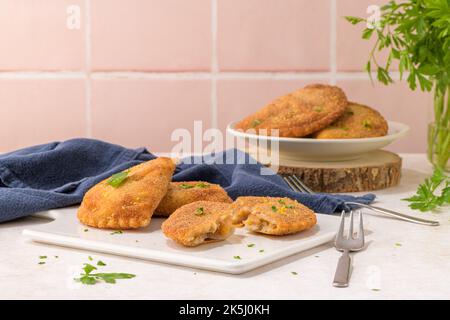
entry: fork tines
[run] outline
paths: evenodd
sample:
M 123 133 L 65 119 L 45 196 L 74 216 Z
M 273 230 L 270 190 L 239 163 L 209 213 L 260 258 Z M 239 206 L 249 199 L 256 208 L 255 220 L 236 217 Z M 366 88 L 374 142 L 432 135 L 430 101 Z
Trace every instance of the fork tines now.
M 353 232 L 354 226 L 354 214 L 353 209 L 350 213 L 350 222 L 348 230 L 348 234 L 346 238 L 344 234 L 345 224 L 345 211 L 342 211 L 340 226 L 338 232 L 336 236 L 335 245 L 337 249 L 342 250 L 347 250 L 354 251 L 361 250 L 364 246 L 364 231 L 363 224 L 362 211 L 359 210 L 359 222 L 358 233 L 355 235 Z

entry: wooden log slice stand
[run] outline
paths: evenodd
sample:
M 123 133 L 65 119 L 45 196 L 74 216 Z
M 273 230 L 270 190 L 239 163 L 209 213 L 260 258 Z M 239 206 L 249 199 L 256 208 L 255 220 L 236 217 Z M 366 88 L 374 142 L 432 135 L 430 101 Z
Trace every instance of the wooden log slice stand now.
M 366 154 L 360 158 L 353 160 L 334 162 L 315 162 L 301 161 L 286 159 L 280 159 L 279 174 L 284 176 L 288 175 L 295 174 L 308 186 L 313 190 L 317 192 L 335 193 L 356 192 L 361 192 L 377 190 L 395 186 L 400 183 L 402 160 L 397 154 L 383 150 L 377 150 Z

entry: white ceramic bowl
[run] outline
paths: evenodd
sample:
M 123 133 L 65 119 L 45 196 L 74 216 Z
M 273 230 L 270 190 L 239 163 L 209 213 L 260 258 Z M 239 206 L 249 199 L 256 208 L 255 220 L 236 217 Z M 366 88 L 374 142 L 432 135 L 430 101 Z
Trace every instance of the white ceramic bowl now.
M 279 154 L 281 159 L 298 160 L 327 162 L 332 161 L 343 161 L 356 159 L 368 152 L 380 149 L 388 145 L 398 139 L 406 135 L 410 129 L 409 126 L 398 122 L 389 121 L 389 130 L 387 135 L 382 137 L 351 139 L 323 139 L 301 138 L 290 138 L 263 136 L 252 134 L 248 134 L 234 129 L 236 122 L 229 124 L 226 131 L 237 138 L 246 139 L 251 146 L 261 145 L 261 142 L 269 147 L 271 143 L 278 142 L 279 146 Z

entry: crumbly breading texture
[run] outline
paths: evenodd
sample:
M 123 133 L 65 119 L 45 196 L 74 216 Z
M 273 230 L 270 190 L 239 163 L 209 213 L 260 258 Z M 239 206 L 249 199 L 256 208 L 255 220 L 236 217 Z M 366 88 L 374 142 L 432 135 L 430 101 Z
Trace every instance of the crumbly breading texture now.
M 175 168 L 174 162 L 169 158 L 158 158 L 133 167 L 124 172 L 128 172 L 124 181 L 119 185 L 115 187 L 109 184 L 109 178 L 99 183 L 90 189 L 85 195 L 77 214 L 78 218 L 83 224 L 97 228 L 108 229 L 129 229 L 143 227 L 149 224 L 154 211 L 166 193 L 173 173 Z
M 284 235 L 296 233 L 305 230 L 309 229 L 317 223 L 316 215 L 313 211 L 296 201 L 289 198 L 267 197 L 240 197 L 231 205 L 232 223 L 237 227 L 241 227 L 245 226 L 248 230 L 258 233 L 273 235 Z
M 187 204 L 198 201 L 207 201 L 228 203 L 232 203 L 233 201 L 228 195 L 224 189 L 219 185 L 201 181 L 191 181 L 187 182 L 171 182 L 167 193 L 155 211 L 155 216 L 163 216 L 168 217 L 177 209 Z
M 329 126 L 315 133 L 313 136 L 318 139 L 340 139 L 365 138 L 385 136 L 388 132 L 388 123 L 379 112 L 367 106 L 351 102 L 342 116 Z
M 207 201 L 198 201 L 183 206 L 176 210 L 162 225 L 162 231 L 167 237 L 184 246 L 191 247 L 214 241 L 224 240 L 233 234 L 234 228 L 231 222 L 231 218 L 228 210 L 231 204 Z
M 325 127 L 332 123 L 343 114 L 348 103 L 345 93 L 339 87 L 319 84 L 314 84 L 279 98 L 255 113 L 249 116 L 236 124 L 236 129 L 241 129 L 245 131 L 253 129 L 260 135 L 273 135 L 269 130 L 278 129 L 280 137 L 304 137 Z

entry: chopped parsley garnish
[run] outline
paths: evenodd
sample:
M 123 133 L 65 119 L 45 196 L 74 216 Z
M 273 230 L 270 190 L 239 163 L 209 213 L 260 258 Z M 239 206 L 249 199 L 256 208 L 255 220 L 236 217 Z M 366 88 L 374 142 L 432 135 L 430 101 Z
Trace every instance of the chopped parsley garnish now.
M 400 243 L 395 243 L 396 248 L 397 247 L 401 247 L 403 245 Z
M 97 263 L 97 266 L 106 266 L 106 264 L 104 262 L 99 260 Z
M 93 258 L 90 256 L 88 256 L 88 260 L 91 261 L 93 261 Z
M 193 187 L 195 186 L 186 184 L 182 184 L 181 183 L 180 188 L 184 189 L 188 189 L 195 188 Z
M 261 253 L 262 253 L 266 250 L 262 249 L 258 251 L 260 252 Z
M 292 270 L 291 274 L 296 275 L 298 275 L 298 273 L 293 271 Z
M 364 128 L 369 129 L 373 128 L 372 127 L 372 125 L 369 120 L 364 120 L 363 123 Z
M 241 260 L 241 257 L 239 256 L 234 256 L 234 259 L 239 260 Z
M 119 234 L 123 234 L 123 231 L 122 230 L 119 230 L 115 231 L 109 234 L 114 235 Z
M 354 112 L 351 110 L 347 110 L 344 112 L 348 115 L 354 115 Z
M 209 187 L 209 184 L 208 184 L 201 182 L 199 183 L 198 183 L 194 186 L 201 188 L 205 188 Z
M 317 106 L 313 108 L 314 111 L 318 113 L 322 112 L 323 110 L 323 108 L 319 106 Z
M 55 259 L 58 259 L 60 257 L 58 256 L 54 256 Z
M 107 183 L 112 186 L 112 187 L 117 188 L 122 184 L 124 183 L 128 176 L 128 171 L 124 171 L 115 174 L 111 176 Z
M 85 232 L 86 232 L 90 231 L 87 229 L 82 230 Z
M 257 119 L 255 119 L 254 121 L 253 119 L 252 126 L 253 127 L 255 127 L 261 124 L 261 121 Z
M 39 256 L 39 259 L 47 259 L 47 256 Z
M 286 205 L 285 208 L 288 209 L 292 209 L 295 207 L 292 205 Z
M 74 278 L 75 281 L 87 285 L 93 285 L 100 281 L 105 281 L 103 282 L 114 284 L 119 279 L 130 279 L 136 276 L 132 274 L 122 273 L 91 273 L 98 269 L 94 266 L 86 263 L 83 269 L 84 273 L 80 274 L 81 278 Z M 97 262 L 100 263 L 101 261 Z
M 277 210 L 276 206 L 272 206 L 271 208 L 273 212 L 277 212 Z
M 198 215 L 199 216 L 204 214 L 205 212 L 204 213 L 204 208 L 202 207 L 200 207 L 196 209 L 195 214 L 196 215 Z
M 281 199 L 277 201 L 279 202 L 279 203 L 284 205 L 285 203 L 285 201 Z
M 255 244 L 251 243 L 253 244 L 249 244 L 246 246 L 250 248 L 255 246 Z
M 42 261 L 37 264 L 42 265 L 46 263 Z

